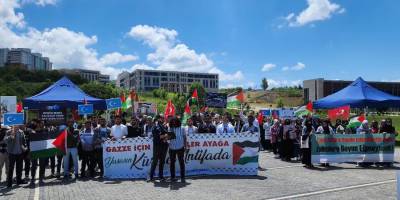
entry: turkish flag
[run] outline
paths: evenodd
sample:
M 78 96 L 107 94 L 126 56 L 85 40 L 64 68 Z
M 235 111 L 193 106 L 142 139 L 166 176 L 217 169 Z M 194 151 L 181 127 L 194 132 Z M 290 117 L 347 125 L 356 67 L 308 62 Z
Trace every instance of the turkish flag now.
M 331 120 L 341 119 L 344 120 L 348 120 L 350 115 L 350 106 L 343 106 L 341 107 L 329 110 L 328 111 L 328 118 Z
M 165 111 L 164 116 L 166 119 L 170 116 L 175 116 L 175 107 L 172 102 L 173 101 L 169 100 L 168 101 Z
M 257 118 L 259 125 L 262 126 L 263 122 L 263 116 L 261 112 L 259 112 Z
M 16 106 L 16 109 L 17 113 L 22 113 L 23 111 L 23 107 L 22 102 L 18 102 Z
M 313 103 L 311 101 L 306 105 L 306 109 L 310 111 L 311 112 L 313 112 Z

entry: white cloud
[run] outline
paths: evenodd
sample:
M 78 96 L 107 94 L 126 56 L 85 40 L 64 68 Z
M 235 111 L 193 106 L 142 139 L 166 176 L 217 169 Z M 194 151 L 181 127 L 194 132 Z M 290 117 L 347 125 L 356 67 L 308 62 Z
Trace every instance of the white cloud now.
M 288 70 L 293 71 L 298 71 L 303 70 L 306 66 L 306 65 L 300 62 L 296 63 L 294 66 L 288 67 L 290 66 L 286 66 L 281 69 L 284 71 L 290 71 Z
M 0 37 L 1 39 L 0 48 L 30 48 L 35 52 L 39 52 L 44 56 L 49 57 L 55 68 L 83 68 L 102 71 L 102 73 L 111 75 L 111 78 L 115 78 L 122 70 L 128 70 L 123 68 L 111 67 L 111 66 L 131 61 L 138 60 L 137 56 L 131 55 L 124 55 L 117 52 L 114 52 L 100 56 L 96 50 L 90 46 L 97 43 L 98 39 L 96 35 L 88 36 L 81 32 L 76 32 L 63 27 L 58 27 L 50 29 L 38 30 L 33 27 L 25 26 L 26 23 L 22 13 L 16 13 L 15 9 L 20 8 L 19 1 L 4 0 L 0 0 Z M 17 32 L 12 29 L 19 26 L 20 30 Z M 49 1 L 42 1 L 42 3 L 52 3 Z
M 24 16 L 23 13 L 17 12 L 14 10 L 20 8 L 21 6 L 19 2 L 15 0 L 0 0 L 0 27 L 11 25 L 16 27 L 21 28 L 25 26 Z
M 101 57 L 100 62 L 104 65 L 115 65 L 115 64 L 127 62 L 134 61 L 138 60 L 139 58 L 138 56 L 132 55 L 126 54 L 128 55 L 122 55 L 122 54 L 118 52 L 114 52 L 105 55 Z
M 59 0 L 22 0 L 22 4 L 33 3 L 40 6 L 52 5 L 56 5 L 58 1 Z
M 176 30 L 157 27 L 156 26 L 138 25 L 131 28 L 127 35 L 144 43 L 155 50 L 147 55 L 147 61 L 157 69 L 164 70 L 185 71 L 218 73 L 222 81 L 236 81 L 244 79 L 242 71 L 237 71 L 233 74 L 229 74 L 216 67 L 213 61 L 208 58 L 205 53 L 198 53 L 194 50 L 189 48 L 186 44 L 182 43 L 177 39 L 178 33 Z
M 268 63 L 269 64 L 265 64 L 262 68 L 261 71 L 267 72 L 272 70 L 272 69 L 276 68 L 276 64 Z
M 135 71 L 137 69 L 153 70 L 154 70 L 154 68 L 142 63 L 143 64 L 136 64 L 131 67 L 130 72 Z
M 285 17 L 286 21 L 288 22 L 289 26 L 294 27 L 303 26 L 310 23 L 317 21 L 321 21 L 326 20 L 332 17 L 332 15 L 336 14 L 340 14 L 345 12 L 345 9 L 340 6 L 340 5 L 335 3 L 331 3 L 330 0 L 307 0 L 308 7 L 296 16 L 296 14 L 292 13 Z

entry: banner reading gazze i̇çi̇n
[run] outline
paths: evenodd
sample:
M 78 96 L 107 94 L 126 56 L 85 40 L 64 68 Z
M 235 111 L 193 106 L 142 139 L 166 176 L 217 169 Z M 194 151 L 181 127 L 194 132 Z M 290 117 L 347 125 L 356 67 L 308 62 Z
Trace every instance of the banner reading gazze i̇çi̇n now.
M 185 153 L 186 175 L 211 175 L 215 174 L 238 175 L 257 175 L 258 169 L 258 153 L 259 143 L 257 134 L 243 133 L 226 135 L 206 134 L 196 134 L 188 136 L 188 148 Z M 146 178 L 149 173 L 153 152 L 153 143 L 151 138 L 145 137 L 146 138 L 137 137 L 114 141 L 108 140 L 103 145 L 104 176 L 108 178 Z M 164 167 L 164 175 L 169 176 L 169 160 L 167 154 L 166 164 Z M 177 175 L 179 175 L 179 166 L 177 160 L 176 165 Z
M 354 162 L 393 162 L 394 156 L 395 134 L 338 134 L 332 135 L 318 134 L 314 134 L 311 138 L 312 163 L 331 163 Z

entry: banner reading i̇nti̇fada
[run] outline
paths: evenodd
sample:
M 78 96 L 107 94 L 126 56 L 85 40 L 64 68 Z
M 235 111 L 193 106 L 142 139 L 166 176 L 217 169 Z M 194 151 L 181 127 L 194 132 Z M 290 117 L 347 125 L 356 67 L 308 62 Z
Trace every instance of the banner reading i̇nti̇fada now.
M 393 162 L 394 157 L 395 135 L 393 134 L 338 134 L 332 135 L 318 134 L 314 134 L 311 139 L 312 163 L 331 163 L 354 162 Z
M 258 135 L 249 133 L 240 133 L 228 135 L 206 134 L 196 134 L 188 136 L 188 148 L 185 153 L 186 175 L 212 175 L 216 174 L 237 175 L 257 175 L 258 169 L 258 152 L 259 146 Z M 130 138 L 122 140 L 112 141 L 106 141 L 103 145 L 104 176 L 108 178 L 146 178 L 149 173 L 153 152 L 153 144 L 152 139 L 147 137 L 143 138 Z M 164 167 L 164 175 L 169 176 L 169 157 L 167 154 L 166 164 Z M 177 160 L 176 165 L 177 175 L 179 175 L 179 165 Z M 156 168 L 156 173 L 159 171 Z

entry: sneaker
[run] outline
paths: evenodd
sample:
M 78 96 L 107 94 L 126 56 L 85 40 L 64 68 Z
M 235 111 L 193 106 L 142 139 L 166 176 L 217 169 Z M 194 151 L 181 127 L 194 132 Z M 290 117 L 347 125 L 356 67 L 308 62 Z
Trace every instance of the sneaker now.
M 17 181 L 17 185 L 27 184 L 27 181 L 23 180 L 19 181 Z
M 165 182 L 167 180 L 163 177 L 162 176 L 159 180 L 161 181 L 159 182 Z
M 185 178 L 181 178 L 181 183 L 186 183 L 186 182 Z
M 177 179 L 176 178 L 172 178 L 171 177 L 170 182 L 177 182 Z
M 39 181 L 39 185 L 44 185 L 44 182 L 41 178 Z
M 149 182 L 154 182 L 154 178 L 152 177 L 148 177 L 146 181 Z

